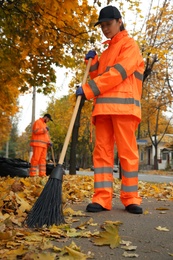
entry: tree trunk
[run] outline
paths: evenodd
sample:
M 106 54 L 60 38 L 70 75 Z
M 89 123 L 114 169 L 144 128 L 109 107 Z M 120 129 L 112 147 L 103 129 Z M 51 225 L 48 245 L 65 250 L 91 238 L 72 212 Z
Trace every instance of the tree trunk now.
M 81 111 L 85 101 L 84 97 L 82 97 L 78 112 L 76 118 L 73 129 L 72 134 L 72 139 L 70 149 L 70 161 L 69 174 L 72 175 L 76 175 L 76 148 L 78 139 L 78 135 L 80 124 L 80 119 Z
M 154 146 L 155 150 L 154 163 L 154 170 L 158 170 L 158 159 L 157 161 L 158 155 L 158 150 L 157 146 L 159 145 L 155 144 Z

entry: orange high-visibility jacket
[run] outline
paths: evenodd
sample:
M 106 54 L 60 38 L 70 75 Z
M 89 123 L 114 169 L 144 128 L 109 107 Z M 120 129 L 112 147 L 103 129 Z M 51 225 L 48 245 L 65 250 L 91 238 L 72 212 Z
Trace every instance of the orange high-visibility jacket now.
M 47 127 L 46 123 L 45 123 L 43 118 L 39 118 L 41 119 L 36 120 L 33 125 L 32 130 L 32 135 L 31 139 L 30 146 L 36 146 L 43 147 L 47 148 L 48 144 L 49 142 L 50 144 L 50 138 L 48 132 L 49 131 L 45 128 Z
M 142 86 L 144 67 L 144 62 L 138 46 L 136 42 L 128 36 L 127 30 L 123 30 L 116 35 L 110 40 L 106 41 L 105 43 L 109 44 L 108 48 L 103 52 L 99 60 L 97 54 L 92 61 L 90 71 L 90 76 L 92 80 L 82 86 L 87 99 L 94 99 L 94 105 L 92 115 L 93 117 L 97 115 L 105 114 L 124 115 L 133 115 L 137 117 L 140 122 L 141 116 L 141 109 L 140 102 L 142 91 Z

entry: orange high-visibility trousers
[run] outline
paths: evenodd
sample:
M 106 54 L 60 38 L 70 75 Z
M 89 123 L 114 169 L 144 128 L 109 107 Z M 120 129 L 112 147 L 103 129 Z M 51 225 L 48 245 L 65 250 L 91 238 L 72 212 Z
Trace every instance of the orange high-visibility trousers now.
M 39 172 L 39 176 L 46 176 L 46 162 L 47 148 L 43 147 L 34 146 L 33 149 L 33 154 L 31 159 L 30 176 L 35 176 L 37 172 L 37 168 Z
M 138 193 L 138 168 L 139 160 L 137 144 L 135 134 L 139 121 L 136 117 L 129 115 L 98 115 L 95 122 L 96 130 L 96 139 L 94 151 L 93 155 L 94 169 L 94 193 L 92 201 L 98 203 L 105 208 L 109 210 L 112 208 L 113 182 L 113 175 L 114 153 L 114 145 L 116 141 L 116 144 L 119 158 L 122 169 L 122 181 L 121 185 L 120 198 L 125 207 L 131 204 L 135 204 L 140 205 L 141 199 Z

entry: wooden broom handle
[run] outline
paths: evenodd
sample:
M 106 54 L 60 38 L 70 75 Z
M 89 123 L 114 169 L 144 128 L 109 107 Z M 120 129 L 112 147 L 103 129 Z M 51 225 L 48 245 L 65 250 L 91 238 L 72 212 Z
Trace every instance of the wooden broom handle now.
M 82 96 L 80 96 L 82 95 L 78 96 L 76 101 L 75 108 L 74 108 L 72 116 L 67 133 L 65 139 L 58 163 L 62 165 L 64 161 L 65 156 L 70 139 L 72 132 L 75 121 L 79 107 L 81 100 Z M 83 78 L 82 85 L 86 83 L 87 78 L 91 64 L 92 60 L 92 58 L 91 57 L 88 61 L 84 76 Z
M 74 124 L 77 114 L 82 97 L 83 96 L 78 96 L 76 102 L 73 112 L 72 116 L 68 129 L 63 146 L 59 159 L 59 164 L 63 164 L 65 156 L 70 139 L 73 129 Z M 82 85 L 86 83 L 87 78 L 90 68 L 92 59 L 91 57 L 88 61 L 85 72 L 82 82 Z

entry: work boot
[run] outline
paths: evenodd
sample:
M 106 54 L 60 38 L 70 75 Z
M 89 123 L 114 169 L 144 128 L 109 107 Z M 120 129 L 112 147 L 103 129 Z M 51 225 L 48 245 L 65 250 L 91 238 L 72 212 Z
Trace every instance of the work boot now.
M 105 210 L 107 210 L 100 205 L 101 204 L 95 203 L 91 203 L 87 205 L 86 210 L 86 211 L 91 212 L 100 212 Z
M 129 213 L 138 214 L 142 214 L 143 212 L 142 208 L 140 207 L 138 207 L 140 206 L 135 204 L 131 204 L 127 206 L 126 206 L 125 210 L 129 212 Z

